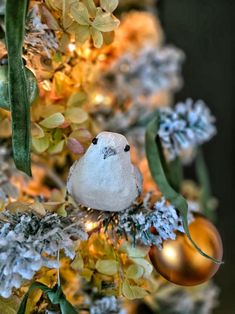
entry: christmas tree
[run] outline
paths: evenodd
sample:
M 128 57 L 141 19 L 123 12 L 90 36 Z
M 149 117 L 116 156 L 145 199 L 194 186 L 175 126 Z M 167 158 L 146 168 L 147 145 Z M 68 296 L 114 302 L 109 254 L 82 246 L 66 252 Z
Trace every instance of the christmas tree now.
M 184 52 L 165 43 L 163 30 L 158 18 L 155 1 L 119 0 L 9 0 L 1 2 L 0 87 L 1 192 L 0 235 L 0 313 L 60 313 L 64 314 L 83 313 L 136 313 L 141 304 L 145 306 L 145 312 L 163 314 L 171 313 L 208 314 L 217 304 L 218 288 L 210 281 L 222 262 L 223 249 L 220 236 L 214 225 L 216 201 L 211 194 L 210 184 L 201 146 L 216 135 L 215 118 L 203 100 L 186 99 L 174 105 L 174 93 L 184 85 L 181 71 L 185 57 Z M 189 164 L 194 167 L 197 178 L 196 182 L 184 177 L 184 166 Z

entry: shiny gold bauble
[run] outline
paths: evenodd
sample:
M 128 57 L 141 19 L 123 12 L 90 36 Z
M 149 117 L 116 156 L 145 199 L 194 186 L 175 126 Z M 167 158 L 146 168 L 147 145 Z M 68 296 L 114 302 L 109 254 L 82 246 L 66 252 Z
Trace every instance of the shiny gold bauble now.
M 200 284 L 208 280 L 217 272 L 219 265 L 202 256 L 193 246 L 185 234 L 177 232 L 176 240 L 168 240 L 163 243 L 163 249 L 161 250 L 154 246 L 151 249 L 149 255 L 152 263 L 155 268 L 164 278 L 173 283 L 184 286 L 191 286 Z M 202 250 L 210 256 L 216 258 L 214 259 L 222 260 L 223 250 L 222 242 L 219 233 L 213 224 L 204 217 L 200 215 L 196 215 L 194 221 L 189 226 L 190 233 L 193 239 Z

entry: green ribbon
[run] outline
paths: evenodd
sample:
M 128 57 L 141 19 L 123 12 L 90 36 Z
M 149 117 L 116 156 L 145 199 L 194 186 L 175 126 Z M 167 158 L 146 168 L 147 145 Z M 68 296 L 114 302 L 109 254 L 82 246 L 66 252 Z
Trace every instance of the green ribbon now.
M 203 256 L 209 259 L 218 264 L 221 264 L 221 261 L 209 256 L 200 249 L 191 237 L 188 226 L 188 206 L 187 202 L 182 195 L 175 191 L 169 183 L 166 174 L 164 170 L 163 164 L 165 164 L 165 160 L 163 154 L 163 152 L 160 139 L 158 135 L 157 136 L 160 124 L 160 116 L 158 111 L 155 118 L 151 121 L 147 127 L 146 134 L 146 154 L 148 161 L 149 167 L 153 178 L 160 190 L 163 194 L 179 212 L 182 218 L 183 224 L 184 229 L 187 236 L 197 251 Z
M 196 173 L 198 181 L 202 189 L 201 194 L 201 203 L 203 211 L 204 214 L 210 219 L 214 221 L 215 217 L 212 206 L 210 206 L 210 202 L 212 198 L 211 186 L 210 183 L 208 171 L 204 158 L 202 150 L 199 148 L 197 149 L 196 162 Z
M 30 130 L 30 101 L 29 90 L 27 80 L 27 72 L 22 59 L 22 52 L 25 30 L 25 19 L 28 7 L 28 0 L 6 0 L 6 7 L 5 23 L 6 27 L 6 41 L 8 52 L 8 88 L 10 108 L 12 119 L 12 138 L 13 154 L 16 167 L 31 176 L 31 170 L 30 141 L 31 137 Z
M 33 290 L 38 289 L 42 290 L 47 296 L 50 302 L 54 305 L 58 305 L 62 314 L 76 314 L 78 313 L 75 309 L 67 300 L 60 286 L 56 285 L 54 288 L 50 288 L 43 284 L 38 282 L 34 282 L 30 287 L 28 291 L 25 295 L 20 305 L 20 307 L 17 313 L 18 314 L 25 314 L 28 298 L 30 294 Z
M 11 106 L 9 96 L 9 89 L 8 70 L 8 66 L 7 64 L 5 65 L 1 65 L 0 68 L 0 107 L 5 110 L 10 110 Z M 34 74 L 27 68 L 25 68 L 27 79 L 27 88 L 28 88 L 30 104 L 34 103 L 33 102 L 36 98 L 38 94 L 38 90 L 36 80 Z
M 169 184 L 176 192 L 180 193 L 183 179 L 183 169 L 182 164 L 179 157 L 177 157 L 173 160 L 167 163 L 164 157 L 162 149 L 160 151 L 162 163 L 163 168 L 167 179 Z

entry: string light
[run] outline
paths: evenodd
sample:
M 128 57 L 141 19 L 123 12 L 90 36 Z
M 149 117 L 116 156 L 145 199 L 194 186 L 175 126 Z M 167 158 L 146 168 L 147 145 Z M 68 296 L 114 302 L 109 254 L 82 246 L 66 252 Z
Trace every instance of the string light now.
M 89 48 L 81 48 L 81 47 L 77 49 L 77 54 L 81 57 L 87 59 L 89 59 L 91 55 L 92 50 Z
M 94 100 L 96 104 L 99 104 L 103 103 L 105 98 L 104 95 L 100 94 L 96 94 L 94 98 Z
M 102 61 L 106 60 L 107 58 L 108 57 L 104 54 L 100 54 L 98 57 L 99 60 Z
M 85 58 L 89 58 L 91 54 L 91 49 L 90 48 L 86 48 L 83 53 L 83 54 Z
M 88 230 L 88 232 L 94 229 L 95 227 L 96 229 L 97 224 L 93 222 L 89 221 L 85 223 L 85 228 L 87 232 Z
M 110 95 L 106 95 L 99 93 L 95 93 L 93 96 L 93 103 L 96 105 L 106 105 L 108 106 L 112 104 L 113 99 Z
M 42 85 L 42 88 L 46 91 L 51 91 L 52 89 L 51 82 L 48 80 L 44 80 L 41 85 Z
M 76 49 L 76 45 L 73 43 L 69 43 L 68 46 L 68 48 L 70 52 L 74 52 Z

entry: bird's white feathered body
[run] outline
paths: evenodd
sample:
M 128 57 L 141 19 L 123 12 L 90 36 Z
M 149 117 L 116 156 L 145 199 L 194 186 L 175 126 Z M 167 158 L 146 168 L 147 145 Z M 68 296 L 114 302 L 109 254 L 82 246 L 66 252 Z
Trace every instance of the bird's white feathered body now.
M 109 132 L 101 132 L 96 138 L 96 144 L 92 143 L 83 157 L 72 166 L 70 172 L 67 185 L 68 191 L 77 203 L 94 209 L 108 211 L 120 211 L 130 207 L 141 192 L 142 186 L 142 178 L 137 168 L 134 167 L 131 162 L 128 142 L 124 136 L 120 134 Z

